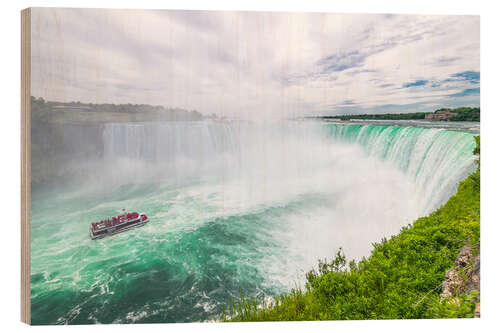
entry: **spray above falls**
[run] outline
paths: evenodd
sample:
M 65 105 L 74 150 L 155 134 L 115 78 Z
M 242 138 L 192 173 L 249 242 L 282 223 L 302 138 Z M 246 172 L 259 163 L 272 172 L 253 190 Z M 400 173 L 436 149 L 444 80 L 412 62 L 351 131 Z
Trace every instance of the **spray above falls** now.
M 421 196 L 425 197 L 425 213 L 443 203 L 456 189 L 457 183 L 474 170 L 474 158 L 472 151 L 475 145 L 472 134 L 456 131 L 411 127 L 324 124 L 313 122 L 293 122 L 262 124 L 242 122 L 223 122 L 205 121 L 201 122 L 140 123 L 130 124 L 119 123 L 106 125 L 103 134 L 104 160 L 120 160 L 125 169 L 136 179 L 142 178 L 145 173 L 159 177 L 163 176 L 176 181 L 181 181 L 185 178 L 218 176 L 227 179 L 234 177 L 261 177 L 261 183 L 272 178 L 284 179 L 284 175 L 302 177 L 310 172 L 327 166 L 332 160 L 349 157 L 340 150 L 351 145 L 360 147 L 366 155 L 394 166 L 408 176 Z M 357 163 L 353 154 L 351 163 Z

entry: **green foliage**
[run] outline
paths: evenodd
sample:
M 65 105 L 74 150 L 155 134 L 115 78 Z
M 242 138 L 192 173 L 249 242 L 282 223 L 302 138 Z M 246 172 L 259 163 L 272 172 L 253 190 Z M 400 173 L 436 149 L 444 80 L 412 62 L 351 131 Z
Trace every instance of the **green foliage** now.
M 344 254 L 341 247 L 337 253 L 334 259 L 329 263 L 326 258 L 324 261 L 318 259 L 318 270 L 317 272 L 313 269 L 306 274 L 307 282 L 311 283 L 315 278 L 328 272 L 340 272 L 345 271 L 347 262 Z
M 352 115 L 348 115 L 329 117 L 323 117 L 326 118 L 335 118 L 343 120 L 357 119 L 376 120 L 410 120 L 425 119 L 425 115 L 428 113 L 420 112 L 415 113 L 410 113 L 388 114 L 374 114 Z
M 50 113 L 52 105 L 51 104 L 46 102 L 43 98 L 36 98 L 32 96 L 31 97 L 31 117 L 32 117 L 31 121 L 36 124 L 42 123 L 46 123 L 49 121 L 50 117 Z
M 320 118 L 327 119 L 334 119 L 349 120 L 354 119 L 377 120 L 412 120 L 425 119 L 425 116 L 431 112 L 416 112 L 414 113 L 384 114 L 367 114 L 332 116 L 326 116 Z M 480 107 L 461 107 L 453 109 L 445 108 L 434 111 L 447 111 L 457 113 L 457 115 L 450 117 L 450 121 L 480 121 Z
M 449 111 L 459 114 L 451 117 L 450 118 L 451 121 L 480 121 L 480 108 L 478 107 L 474 108 L 468 107 L 460 107 L 462 108 L 457 108 Z
M 476 161 L 478 165 L 478 172 L 472 175 L 471 176 L 472 182 L 473 182 L 475 186 L 477 191 L 481 190 L 480 189 L 480 142 L 480 136 L 475 136 L 474 138 L 476 142 L 476 146 L 473 152 L 474 154 L 478 156 L 478 160 Z
M 474 318 L 475 305 L 478 295 L 478 291 L 473 291 L 469 294 L 461 293 L 456 298 L 452 298 L 441 300 L 436 298 L 430 303 L 429 307 L 429 311 L 434 318 Z
M 480 239 L 480 193 L 476 182 L 480 179 L 479 169 L 460 184 L 457 193 L 443 206 L 428 216 L 416 220 L 413 224 L 402 228 L 399 234 L 375 244 L 370 257 L 357 262 L 351 261 L 347 268 L 345 256 L 341 248 L 332 261 L 319 261 L 317 270 L 308 271 L 305 290 L 295 289 L 267 304 L 256 299 L 246 299 L 242 297 L 222 318 L 223 320 L 242 321 L 274 321 L 366 319 L 444 318 L 472 317 L 474 312 L 475 294 L 468 295 L 461 293 L 457 298 L 441 300 L 440 293 L 446 270 L 452 267 L 461 248 L 468 243 L 474 245 L 478 244 Z
M 473 152 L 475 155 L 479 155 L 480 153 L 480 136 L 475 136 L 474 138 L 476 142 L 476 146 Z
M 90 123 L 95 122 L 99 123 L 106 122 L 129 121 L 149 121 L 153 120 L 170 121 L 199 120 L 204 118 L 202 114 L 194 109 L 190 111 L 178 108 L 166 108 L 162 106 L 157 106 L 142 104 L 101 104 L 83 103 L 79 101 L 66 103 L 62 102 L 45 101 L 42 97 L 38 98 L 31 96 L 31 101 L 32 121 L 36 123 L 45 122 L 74 123 Z

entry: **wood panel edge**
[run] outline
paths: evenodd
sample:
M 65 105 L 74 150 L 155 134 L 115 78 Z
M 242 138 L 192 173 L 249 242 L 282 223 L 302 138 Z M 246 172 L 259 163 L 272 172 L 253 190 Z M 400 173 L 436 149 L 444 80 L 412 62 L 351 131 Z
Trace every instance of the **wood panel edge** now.
M 27 324 L 31 324 L 30 279 L 30 267 L 31 263 L 30 256 L 30 213 L 31 175 L 30 177 L 31 165 L 30 159 L 31 151 L 31 127 L 30 123 L 31 117 L 31 82 L 30 78 L 31 70 L 31 7 L 21 11 L 21 321 Z

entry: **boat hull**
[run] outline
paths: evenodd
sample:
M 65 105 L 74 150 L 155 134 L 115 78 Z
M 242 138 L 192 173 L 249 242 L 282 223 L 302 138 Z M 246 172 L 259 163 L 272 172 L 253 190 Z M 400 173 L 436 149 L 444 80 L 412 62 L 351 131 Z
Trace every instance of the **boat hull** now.
M 89 233 L 91 240 L 95 240 L 115 235 L 132 229 L 141 227 L 145 225 L 149 222 L 149 218 L 144 219 L 146 220 L 139 220 L 139 221 L 129 225 L 120 228 L 116 227 L 114 228 L 110 228 L 100 233 L 96 234 L 95 234 L 91 227 Z

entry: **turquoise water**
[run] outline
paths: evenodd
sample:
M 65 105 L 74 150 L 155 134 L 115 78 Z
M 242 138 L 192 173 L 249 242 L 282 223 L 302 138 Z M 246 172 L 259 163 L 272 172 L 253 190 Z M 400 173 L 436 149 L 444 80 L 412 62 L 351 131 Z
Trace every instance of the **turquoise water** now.
M 457 183 L 474 170 L 473 137 L 467 133 L 434 129 L 365 125 L 343 125 L 296 122 L 261 125 L 244 123 L 186 122 L 157 124 L 107 124 L 103 134 L 103 153 L 99 160 L 82 163 L 89 168 L 71 185 L 34 190 L 32 197 L 31 288 L 33 324 L 137 323 L 144 322 L 183 322 L 217 320 L 223 305 L 242 294 L 249 296 L 265 295 L 272 296 L 304 284 L 304 273 L 314 266 L 319 258 L 331 257 L 341 245 L 350 259 L 369 255 L 371 242 L 396 233 L 403 226 L 439 207 L 456 189 Z M 150 223 L 144 227 L 97 241 L 90 240 L 87 230 L 91 221 L 118 214 L 122 208 L 144 212 L 150 217 Z

